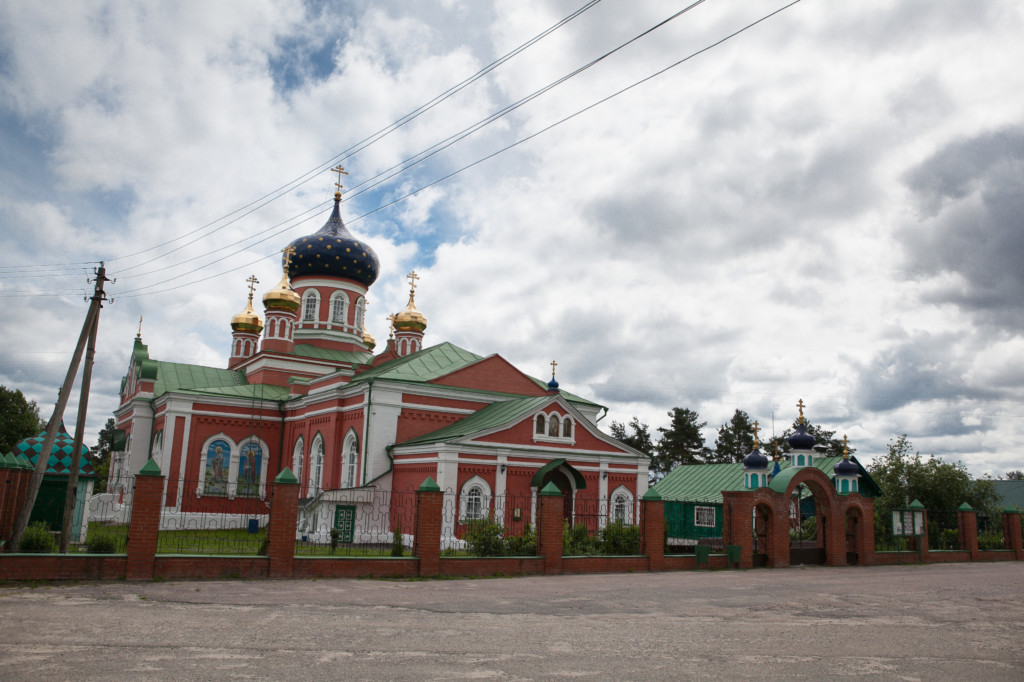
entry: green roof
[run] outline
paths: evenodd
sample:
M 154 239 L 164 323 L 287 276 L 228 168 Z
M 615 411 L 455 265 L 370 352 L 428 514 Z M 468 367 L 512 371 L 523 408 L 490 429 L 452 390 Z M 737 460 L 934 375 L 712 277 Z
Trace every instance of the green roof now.
M 157 361 L 158 370 L 154 390 L 154 398 L 168 392 L 175 392 L 239 386 L 245 386 L 247 382 L 244 372 L 239 371 L 186 364 Z
M 515 422 L 524 416 L 540 408 L 551 400 L 551 396 L 537 396 L 497 402 L 487 406 L 461 420 L 437 430 L 408 440 L 397 445 L 421 444 L 452 441 L 475 433 Z
M 326 360 L 337 363 L 365 364 L 373 357 L 372 353 L 355 351 L 346 351 L 322 348 L 308 344 L 295 344 L 293 351 L 294 355 L 314 359 Z
M 704 501 L 718 503 L 722 502 L 721 491 L 739 491 L 744 490 L 743 464 L 738 462 L 724 463 L 684 465 L 675 468 L 653 487 L 666 501 Z M 858 464 L 862 481 L 861 490 L 865 495 L 874 497 L 880 494 L 880 489 L 867 472 L 852 455 L 851 460 Z M 836 456 L 828 457 L 816 456 L 814 466 L 830 477 L 833 475 L 833 466 L 843 458 Z M 783 460 L 780 464 L 780 469 L 787 470 L 792 467 L 788 460 Z
M 237 386 L 214 387 L 199 389 L 187 389 L 180 392 L 191 394 L 210 395 L 220 395 L 230 397 L 236 397 L 251 400 L 284 401 L 290 397 L 290 390 L 286 387 L 281 387 L 268 384 L 249 384 L 251 385 Z
M 997 505 L 1002 508 L 1013 508 L 1019 510 L 1024 510 L 1024 480 L 997 480 L 992 482 L 994 483 L 996 492 L 1001 498 Z

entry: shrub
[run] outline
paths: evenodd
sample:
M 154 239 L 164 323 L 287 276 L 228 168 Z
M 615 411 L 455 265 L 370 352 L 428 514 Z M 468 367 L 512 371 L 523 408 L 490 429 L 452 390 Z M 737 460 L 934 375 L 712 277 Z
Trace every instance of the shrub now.
M 563 555 L 567 556 L 593 554 L 597 551 L 597 540 L 590 535 L 589 530 L 585 525 L 580 524 L 570 527 L 567 519 L 563 526 Z
M 1003 533 L 999 530 L 982 533 L 978 537 L 978 546 L 979 550 L 986 550 L 1003 549 L 1004 541 Z
M 391 557 L 402 557 L 404 553 L 404 549 L 402 537 L 401 524 L 397 523 L 393 531 L 393 534 L 391 552 Z
M 494 521 L 489 514 L 486 518 L 471 521 L 467 524 L 467 528 L 464 537 L 470 553 L 481 557 L 490 556 L 501 556 L 505 553 L 504 526 Z
M 640 528 L 636 526 L 626 526 L 622 521 L 618 520 L 605 526 L 600 535 L 601 553 L 609 555 L 639 554 L 641 541 Z
M 111 535 L 107 534 L 97 535 L 89 539 L 86 546 L 89 553 L 96 554 L 111 554 L 117 551 L 115 538 Z
M 333 554 L 339 542 L 340 536 L 340 531 L 333 527 L 330 531 L 330 539 L 329 541 L 331 554 Z
M 531 556 L 536 554 L 536 544 L 537 540 L 535 532 L 531 524 L 527 523 L 523 531 L 522 535 L 505 537 L 506 554 L 512 556 Z
M 29 553 L 54 553 L 57 549 L 56 541 L 50 532 L 46 523 L 41 521 L 38 521 L 31 524 L 26 528 L 19 546 L 19 551 Z

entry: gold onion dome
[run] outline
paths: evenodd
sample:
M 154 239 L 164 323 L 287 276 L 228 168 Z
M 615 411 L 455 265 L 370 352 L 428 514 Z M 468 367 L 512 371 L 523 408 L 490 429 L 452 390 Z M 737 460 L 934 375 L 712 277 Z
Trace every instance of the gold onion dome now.
M 294 311 L 299 309 L 301 302 L 301 298 L 291 286 L 287 270 L 286 270 L 277 286 L 264 294 L 262 299 L 264 304 L 265 309 Z
M 401 312 L 394 316 L 392 322 L 392 326 L 395 331 L 413 331 L 422 332 L 427 326 L 427 318 L 416 308 L 414 298 L 416 285 L 416 281 L 420 278 L 413 270 L 407 277 L 410 283 L 410 296 L 407 306 Z
M 367 330 L 364 322 L 363 335 L 363 342 L 368 348 L 372 350 L 376 345 L 376 340 L 374 336 Z
M 237 332 L 243 332 L 260 333 L 263 328 L 263 322 L 253 307 L 252 302 L 252 293 L 250 293 L 248 301 L 244 310 L 232 317 L 231 322 L 232 329 Z

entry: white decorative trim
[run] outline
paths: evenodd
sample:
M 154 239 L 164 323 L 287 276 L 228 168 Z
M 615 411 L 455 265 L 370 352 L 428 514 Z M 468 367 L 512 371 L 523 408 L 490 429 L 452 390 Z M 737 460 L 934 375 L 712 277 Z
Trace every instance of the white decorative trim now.
M 620 497 L 624 498 L 623 514 L 621 519 L 625 525 L 632 525 L 633 521 L 634 495 L 624 485 L 620 485 L 608 496 L 608 518 L 609 522 L 620 520 L 618 512 L 620 511 L 619 502 Z
M 459 517 L 460 523 L 486 518 L 490 509 L 490 501 L 492 496 L 491 489 L 485 480 L 478 476 L 474 476 L 466 481 L 460 490 L 459 497 Z M 467 510 L 468 504 L 468 497 L 473 488 L 479 488 L 481 495 L 480 503 L 478 514 L 470 518 Z

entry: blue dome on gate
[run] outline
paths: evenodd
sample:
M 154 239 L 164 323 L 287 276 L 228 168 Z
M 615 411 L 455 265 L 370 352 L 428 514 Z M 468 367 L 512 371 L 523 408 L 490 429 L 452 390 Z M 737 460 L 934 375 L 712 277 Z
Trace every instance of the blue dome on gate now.
M 71 469 L 74 438 L 67 433 L 63 423 L 61 423 L 48 459 L 45 474 L 69 475 Z M 35 466 L 46 437 L 46 432 L 42 431 L 39 435 L 23 439 L 13 448 L 12 453 L 15 457 L 22 456 L 26 458 L 31 465 Z M 88 457 L 89 449 L 83 443 L 80 452 L 79 476 L 95 477 L 93 466 Z
M 800 423 L 797 428 L 795 433 L 788 438 L 788 443 L 793 449 L 802 450 L 812 450 L 816 443 L 815 437 L 809 434 L 804 424 Z
M 742 461 L 744 467 L 748 469 L 758 469 L 767 468 L 769 461 L 767 457 L 757 448 L 754 448 Z
M 847 457 L 845 457 L 833 466 L 833 470 L 836 475 L 843 475 L 850 476 L 859 474 L 859 466 Z
M 380 267 L 377 255 L 369 245 L 355 238 L 347 229 L 340 216 L 340 195 L 336 193 L 334 210 L 323 227 L 316 233 L 296 239 L 289 246 L 294 248 L 294 253 L 288 266 L 288 272 L 291 280 L 306 276 L 327 276 L 353 280 L 367 287 L 373 284 L 378 276 Z

